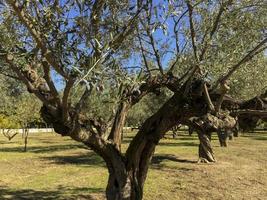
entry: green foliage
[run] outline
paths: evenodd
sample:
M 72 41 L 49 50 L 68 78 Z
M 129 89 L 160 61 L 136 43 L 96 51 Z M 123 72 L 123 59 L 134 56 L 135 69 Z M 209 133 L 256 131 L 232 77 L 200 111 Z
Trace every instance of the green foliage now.
M 159 73 L 157 60 L 153 54 L 158 53 L 165 73 L 177 57 L 177 62 L 174 69 L 174 74 L 180 76 L 186 71 L 196 65 L 192 44 L 192 37 L 188 20 L 188 14 L 187 1 L 151 1 L 151 20 L 147 22 L 148 9 L 139 15 L 140 23 L 136 20 L 130 27 L 130 32 L 125 35 L 123 42 L 117 41 L 117 44 L 112 44 L 119 35 L 125 30 L 128 21 L 133 15 L 137 8 L 134 1 L 117 1 L 111 0 L 105 1 L 102 14 L 95 25 L 90 13 L 93 9 L 93 1 L 65 1 L 58 4 L 52 1 L 46 0 L 42 1 L 26 1 L 22 9 L 32 18 L 33 28 L 39 32 L 43 40 L 53 53 L 55 60 L 68 72 L 76 77 L 75 87 L 71 92 L 71 98 L 70 103 L 74 104 L 78 102 L 83 93 L 85 87 L 89 82 L 95 88 L 92 93 L 83 112 L 88 116 L 99 117 L 108 120 L 114 113 L 118 104 L 123 98 L 123 90 L 137 88 L 145 81 L 149 74 L 156 77 Z M 195 40 L 198 56 L 207 46 L 207 50 L 200 63 L 202 69 L 212 81 L 216 81 L 221 75 L 225 73 L 234 65 L 253 47 L 265 36 L 266 16 L 266 8 L 261 0 L 245 0 L 241 1 L 190 1 L 193 6 L 193 20 L 195 31 Z M 6 51 L 13 50 L 16 57 L 15 62 L 21 68 L 27 67 L 27 61 L 34 68 L 43 75 L 37 64 L 42 60 L 41 49 L 37 50 L 34 38 L 22 23 L 18 19 L 14 13 L 10 12 L 8 6 L 1 8 L 0 35 L 0 43 Z M 266 56 L 262 53 L 255 57 L 249 62 L 243 65 L 231 78 L 231 94 L 236 97 L 244 99 L 259 94 L 267 84 Z M 167 99 L 153 96 L 147 97 L 131 109 L 128 118 L 128 124 L 137 125 L 154 112 Z M 10 88 L 16 88 L 13 84 L 7 91 L 1 90 L 3 99 L 0 103 L 0 112 L 7 115 L 18 114 L 32 120 L 38 118 L 27 113 L 38 113 L 37 107 L 29 110 L 12 109 L 13 105 L 18 104 L 19 109 L 28 105 L 24 102 L 30 102 L 32 98 L 21 100 L 14 99 L 11 94 L 7 99 L 5 93 L 10 93 Z M 211 37 L 210 34 L 216 23 L 216 18 L 222 6 L 226 2 L 230 4 L 224 8 L 216 30 Z M 145 68 L 138 38 L 136 29 L 140 34 L 147 66 Z M 7 71 L 10 76 L 15 73 L 11 70 L 6 70 L 6 66 L 0 61 L 0 71 Z M 154 38 L 155 50 L 152 46 L 148 35 L 149 30 Z M 100 61 L 95 55 L 101 52 L 104 55 L 109 55 Z M 178 39 L 179 52 L 176 52 L 175 35 Z M 179 18 L 180 22 L 177 27 L 173 27 L 173 22 Z M 121 48 L 117 51 L 116 46 L 121 43 Z M 94 18 L 100 11 L 96 9 Z M 30 105 L 38 105 L 31 101 Z M 58 74 L 54 75 L 58 79 Z
M 194 8 L 194 13 L 193 18 L 196 35 L 195 37 L 197 49 L 197 53 L 201 55 L 202 51 L 205 47 L 204 38 L 207 42 L 207 50 L 203 58 L 200 63 L 202 70 L 206 73 L 208 78 L 215 82 L 221 75 L 226 73 L 231 67 L 239 62 L 247 52 L 249 52 L 260 41 L 266 36 L 263 29 L 267 23 L 266 13 L 267 11 L 262 1 L 259 0 L 255 1 L 248 0 L 244 1 L 233 1 L 230 5 L 225 8 L 218 24 L 218 28 L 211 39 L 209 35 L 215 23 L 221 4 L 216 1 L 204 1 L 201 5 Z M 234 97 L 245 99 L 250 98 L 261 93 L 267 84 L 267 61 L 266 54 L 262 53 L 241 66 L 238 71 L 234 73 L 230 80 L 231 93 Z M 180 56 L 175 69 L 175 73 L 179 75 L 183 73 L 196 63 L 192 50 L 193 49 L 186 50 Z M 185 25 L 181 27 L 181 34 L 190 41 L 191 37 L 190 31 L 188 26 Z
M 20 126 L 18 122 L 14 119 L 11 118 L 13 117 L 8 117 L 1 114 L 0 115 L 0 129 L 12 129 L 19 128 Z
M 19 100 L 16 103 L 16 112 L 14 118 L 18 121 L 20 125 L 24 127 L 28 125 L 29 123 L 34 122 L 40 122 L 42 121 L 39 113 L 42 103 L 35 98 L 34 98 L 32 94 L 26 94 L 28 93 L 21 95 Z
M 1 128 L 18 128 L 18 126 L 23 127 L 27 124 L 33 122 L 40 122 L 42 121 L 40 117 L 39 111 L 41 107 L 41 103 L 34 97 L 30 94 L 26 92 L 24 87 L 17 81 L 8 78 L 0 75 L 0 79 L 2 83 L 0 86 L 0 94 L 1 98 L 0 105 L 0 115 L 2 120 L 1 123 Z
M 167 90 L 163 90 L 159 96 L 157 96 L 154 94 L 148 95 L 141 100 L 141 102 L 132 107 L 132 108 L 129 112 L 127 120 L 127 125 L 130 126 L 135 126 L 133 127 L 139 126 L 149 117 L 157 111 L 170 95 Z

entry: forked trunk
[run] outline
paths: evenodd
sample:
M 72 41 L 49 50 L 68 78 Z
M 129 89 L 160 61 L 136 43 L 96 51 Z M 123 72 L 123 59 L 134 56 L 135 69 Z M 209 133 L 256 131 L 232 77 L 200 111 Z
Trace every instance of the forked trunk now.
M 107 200 L 141 200 L 143 195 L 143 186 L 138 183 L 137 178 L 134 174 L 135 173 L 127 172 L 127 175 L 122 179 L 118 178 L 115 174 L 109 174 L 108 184 L 106 190 L 106 196 Z
M 207 163 L 212 162 L 216 162 L 212 148 L 210 140 L 211 138 L 211 133 L 205 133 L 201 131 L 198 131 L 198 136 L 200 141 L 199 148 L 199 162 L 203 162 Z

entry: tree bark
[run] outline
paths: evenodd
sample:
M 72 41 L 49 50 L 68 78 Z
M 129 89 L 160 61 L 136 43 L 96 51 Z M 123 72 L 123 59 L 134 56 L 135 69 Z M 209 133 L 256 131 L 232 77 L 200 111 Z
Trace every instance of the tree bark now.
M 24 135 L 24 152 L 27 152 L 27 147 L 28 139 L 28 135 L 29 131 L 28 128 L 24 128 L 26 129 L 23 129 Z
M 113 140 L 115 145 L 118 150 L 121 150 L 121 145 L 123 134 L 123 127 L 125 123 L 127 113 L 130 107 L 128 103 L 126 102 L 122 102 L 118 107 L 116 114 L 111 131 L 111 132 L 108 139 Z
M 106 194 L 107 200 L 141 200 L 143 196 L 143 186 L 138 183 L 137 178 L 134 172 L 132 171 L 127 171 L 126 176 L 122 178 L 119 178 L 115 173 L 111 173 L 109 174 L 108 183 L 106 190 Z
M 210 140 L 211 138 L 211 133 L 205 133 L 202 131 L 196 131 L 198 132 L 198 136 L 200 141 L 199 148 L 199 162 L 203 162 L 207 163 L 212 162 L 216 162 L 212 148 Z

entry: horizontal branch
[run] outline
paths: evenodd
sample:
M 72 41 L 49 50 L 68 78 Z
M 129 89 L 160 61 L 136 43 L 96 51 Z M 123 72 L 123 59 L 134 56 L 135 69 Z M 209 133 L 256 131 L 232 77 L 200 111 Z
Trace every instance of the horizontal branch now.
M 267 117 L 267 111 L 262 110 L 258 110 L 244 109 L 240 109 L 242 110 L 237 110 L 232 113 L 234 113 L 240 115 L 248 114 L 253 115 L 261 116 L 263 117 Z

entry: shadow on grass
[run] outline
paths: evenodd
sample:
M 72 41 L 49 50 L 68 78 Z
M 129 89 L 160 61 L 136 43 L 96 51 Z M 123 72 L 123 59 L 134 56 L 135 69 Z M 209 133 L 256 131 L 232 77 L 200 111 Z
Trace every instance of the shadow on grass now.
M 176 155 L 168 154 L 159 154 L 161 155 L 156 155 L 152 157 L 151 164 L 154 165 L 158 165 L 162 163 L 160 162 L 166 161 L 170 161 L 182 163 L 196 163 L 196 161 L 189 160 L 185 159 L 180 159 L 175 156 Z
M 176 138 L 172 138 L 175 140 L 184 140 L 188 141 L 186 140 L 190 141 L 195 140 L 193 141 L 198 140 L 198 138 L 193 136 L 188 136 L 180 135 L 182 136 L 178 135 L 177 134 Z
M 102 158 L 94 153 L 93 152 L 89 152 L 85 154 L 72 155 L 70 156 L 54 156 L 44 157 L 40 158 L 43 159 L 51 161 L 52 163 L 59 164 L 72 164 L 76 165 L 95 166 L 97 165 L 98 167 L 101 166 L 105 167 L 105 164 Z
M 255 140 L 267 140 L 267 137 L 265 136 L 252 136 L 251 138 Z
M 262 132 L 258 133 L 244 133 L 240 136 L 242 137 L 249 138 L 256 140 L 263 140 L 263 141 L 267 140 L 267 132 Z
M 78 199 L 83 200 L 95 200 L 94 196 L 90 194 L 94 193 L 103 194 L 103 191 L 104 192 L 102 188 L 71 188 L 59 187 L 55 190 L 50 191 L 52 190 L 43 191 L 27 189 L 23 190 L 11 190 L 10 188 L 2 187 L 0 185 L 0 199 L 11 200 L 74 200 Z
M 198 146 L 198 144 L 194 142 L 166 142 L 162 141 L 164 142 L 159 143 L 159 146 L 178 146 L 176 147 L 181 146 Z
M 78 148 L 88 149 L 83 145 L 81 144 L 69 144 L 67 145 L 58 145 L 40 146 L 28 146 L 27 148 L 27 152 L 34 153 L 48 153 L 52 152 L 61 151 Z M 23 145 L 22 145 L 18 147 L 5 147 L 0 148 L 0 152 L 23 152 Z

